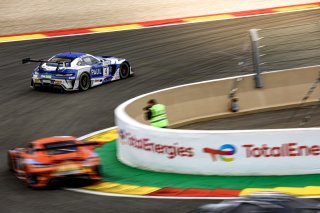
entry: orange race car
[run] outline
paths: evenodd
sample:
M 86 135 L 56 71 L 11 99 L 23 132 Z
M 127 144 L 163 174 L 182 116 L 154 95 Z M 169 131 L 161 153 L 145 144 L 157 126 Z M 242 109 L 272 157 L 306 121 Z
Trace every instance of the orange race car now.
M 35 187 L 43 187 L 49 185 L 52 180 L 69 177 L 83 177 L 85 176 L 93 180 L 99 180 L 101 179 L 99 171 L 100 159 L 98 155 L 92 149 L 98 144 L 94 142 L 87 142 L 78 140 L 74 137 L 68 136 L 55 136 L 57 137 L 52 137 L 40 139 L 33 141 L 25 148 L 16 148 L 8 151 L 8 164 L 10 169 L 18 178 L 23 180 L 28 186 Z

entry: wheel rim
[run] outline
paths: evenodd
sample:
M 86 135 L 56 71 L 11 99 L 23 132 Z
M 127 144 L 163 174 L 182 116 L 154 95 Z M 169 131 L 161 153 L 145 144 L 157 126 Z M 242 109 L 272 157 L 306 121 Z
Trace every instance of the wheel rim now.
M 127 64 L 124 64 L 121 69 L 121 73 L 122 77 L 127 77 L 127 76 L 129 72 L 129 68 Z
M 82 89 L 88 89 L 89 87 L 89 79 L 87 75 L 84 75 L 81 79 L 81 85 Z

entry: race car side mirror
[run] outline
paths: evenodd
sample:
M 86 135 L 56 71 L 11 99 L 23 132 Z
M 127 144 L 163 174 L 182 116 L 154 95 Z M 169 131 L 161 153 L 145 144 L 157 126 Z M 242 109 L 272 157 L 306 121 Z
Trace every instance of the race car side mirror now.
M 30 62 L 30 58 L 25 58 L 23 59 L 22 60 L 22 64 L 26 64 L 26 63 Z

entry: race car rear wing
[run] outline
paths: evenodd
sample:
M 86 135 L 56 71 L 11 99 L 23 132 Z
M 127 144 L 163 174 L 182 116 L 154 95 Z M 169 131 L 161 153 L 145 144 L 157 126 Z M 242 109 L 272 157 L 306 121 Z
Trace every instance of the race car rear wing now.
M 53 150 L 60 149 L 69 148 L 83 146 L 97 146 L 101 144 L 98 142 L 83 142 L 85 143 L 77 144 L 72 144 L 68 145 L 58 146 L 47 148 L 34 149 L 36 150 L 34 151 L 42 151 Z
M 29 58 L 25 58 L 23 59 L 22 60 L 22 64 L 25 64 L 31 62 L 48 63 L 50 61 L 39 59 L 33 59 Z
M 53 63 L 57 64 L 56 71 L 58 71 L 61 64 L 62 65 L 65 63 L 61 62 L 54 62 L 46 60 L 40 59 L 33 59 L 29 58 L 25 58 L 23 59 L 22 60 L 22 64 L 25 64 L 31 62 L 38 62 L 40 63 L 39 67 L 44 63 Z

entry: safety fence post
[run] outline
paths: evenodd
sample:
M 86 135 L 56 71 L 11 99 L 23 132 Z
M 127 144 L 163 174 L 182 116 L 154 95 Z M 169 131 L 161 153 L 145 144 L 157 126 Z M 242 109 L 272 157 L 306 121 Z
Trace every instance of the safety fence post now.
M 250 34 L 251 44 L 252 48 L 253 64 L 254 71 L 256 74 L 255 76 L 256 88 L 262 88 L 263 86 L 261 78 L 260 58 L 259 41 L 258 29 L 251 29 L 249 30 Z

